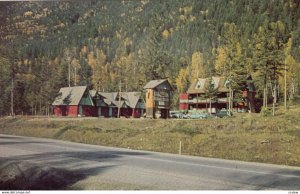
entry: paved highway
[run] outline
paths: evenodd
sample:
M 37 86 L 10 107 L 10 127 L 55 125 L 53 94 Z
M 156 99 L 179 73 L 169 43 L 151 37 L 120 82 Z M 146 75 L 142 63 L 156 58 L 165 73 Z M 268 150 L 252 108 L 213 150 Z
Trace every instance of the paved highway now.
M 196 157 L 141 151 L 82 144 L 46 139 L 4 135 L 0 135 L 0 190 L 5 188 L 5 181 L 11 181 L 15 178 L 19 178 L 18 183 L 14 185 L 15 189 L 87 189 L 91 190 L 96 189 L 121 189 L 130 190 L 134 189 L 151 190 L 258 190 L 300 190 L 300 168 L 265 164 Z M 13 171 L 16 175 L 11 175 Z

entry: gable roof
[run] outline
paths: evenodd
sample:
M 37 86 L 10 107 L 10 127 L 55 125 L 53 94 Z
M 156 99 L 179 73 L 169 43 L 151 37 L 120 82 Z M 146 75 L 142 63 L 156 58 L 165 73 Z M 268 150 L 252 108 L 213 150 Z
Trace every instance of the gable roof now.
M 111 93 L 107 92 L 98 92 L 100 96 L 104 97 L 106 100 L 110 101 L 114 101 L 114 97 L 116 94 L 116 92 L 109 92 Z
M 206 88 L 208 87 L 210 78 L 197 78 L 199 79 L 195 79 L 190 86 L 187 92 L 189 94 L 194 94 L 198 93 L 202 94 L 205 93 Z M 229 92 L 229 88 L 226 87 L 226 79 L 223 77 L 212 77 L 212 80 L 214 84 L 215 88 L 216 90 L 217 88 L 217 92 Z
M 170 90 L 174 90 L 173 89 L 171 85 L 167 79 L 163 79 L 161 80 L 152 80 L 147 83 L 144 87 L 144 89 L 152 89 L 156 88 L 161 85 L 163 84 L 167 84 Z
M 117 93 L 115 92 L 98 92 L 99 95 L 102 96 L 103 99 L 102 99 L 104 103 L 108 105 L 109 106 L 118 106 L 119 103 L 117 102 L 115 102 L 115 97 Z
M 96 97 L 98 93 L 97 94 L 97 90 L 90 90 L 89 92 L 92 98 Z
M 87 86 L 77 86 L 75 87 L 65 87 L 60 89 L 59 94 L 55 99 L 52 105 L 56 106 L 63 105 L 79 105 L 81 100 L 83 96 L 87 90 Z M 90 95 L 89 92 L 88 95 Z
M 141 96 L 141 92 L 122 92 L 120 96 L 121 96 L 122 100 L 119 101 L 118 99 L 119 95 L 118 92 L 113 92 L 109 93 L 103 92 L 99 92 L 99 95 L 103 97 L 104 98 L 103 101 L 108 105 L 114 105 L 118 107 L 121 106 L 123 106 L 124 103 L 131 108 L 136 108 L 137 105 Z
M 125 99 L 125 103 L 131 108 L 135 108 L 136 107 L 139 100 L 141 96 L 141 92 L 124 92 L 126 93 L 122 93 L 122 97 Z

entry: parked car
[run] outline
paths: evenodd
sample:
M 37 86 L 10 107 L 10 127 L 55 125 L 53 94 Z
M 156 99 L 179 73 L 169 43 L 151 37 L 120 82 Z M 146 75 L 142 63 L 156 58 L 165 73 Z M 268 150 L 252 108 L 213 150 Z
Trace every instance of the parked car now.
M 201 119 L 208 118 L 208 114 L 204 113 L 186 113 L 188 114 L 184 114 L 183 117 L 185 119 Z
M 180 112 L 176 111 L 170 111 L 170 118 L 182 118 L 183 116 L 184 115 Z
M 219 111 L 216 115 L 216 117 L 221 118 L 232 116 L 232 113 L 229 111 L 225 109 L 223 109 Z
M 158 110 L 155 114 L 155 118 L 161 118 L 161 112 L 159 111 Z

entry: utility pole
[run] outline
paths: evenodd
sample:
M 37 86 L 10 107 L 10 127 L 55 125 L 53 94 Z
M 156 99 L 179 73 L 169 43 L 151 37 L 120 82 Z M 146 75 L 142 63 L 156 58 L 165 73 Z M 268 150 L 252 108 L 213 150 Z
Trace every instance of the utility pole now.
M 122 88 L 121 85 L 122 83 L 120 79 L 119 88 L 119 96 L 118 103 L 119 101 L 118 106 L 118 118 L 120 118 L 120 110 L 121 106 L 120 108 L 121 100 L 121 91 L 122 93 L 121 88 Z
M 12 83 L 11 88 L 11 116 L 14 117 L 14 92 L 13 94 L 14 86 L 14 78 L 12 78 L 12 82 L 11 85 Z

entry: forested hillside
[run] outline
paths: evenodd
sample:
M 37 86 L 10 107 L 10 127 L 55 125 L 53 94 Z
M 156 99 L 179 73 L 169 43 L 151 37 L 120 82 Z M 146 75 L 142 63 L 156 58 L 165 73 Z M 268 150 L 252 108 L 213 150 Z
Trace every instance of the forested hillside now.
M 0 2 L 0 21 L 1 25 L 0 38 L 1 43 L 0 50 L 0 115 L 10 114 L 11 110 L 11 99 L 13 95 L 14 112 L 18 114 L 45 114 L 60 87 L 79 85 L 87 85 L 92 88 L 102 91 L 116 91 L 122 81 L 122 90 L 133 91 L 141 90 L 144 84 L 151 79 L 168 78 L 176 90 L 174 94 L 174 105 L 176 106 L 179 92 L 185 92 L 191 81 L 197 77 L 207 77 L 215 75 L 220 75 L 231 78 L 234 87 L 238 90 L 247 75 L 251 75 L 257 86 L 257 97 L 263 98 L 264 94 L 269 97 L 269 102 L 273 100 L 277 102 L 283 101 L 285 66 L 287 70 L 287 91 L 289 100 L 293 101 L 299 93 L 300 73 L 300 0 L 160 0 L 131 0 L 126 1 L 112 0 L 81 0 L 83 1 L 49 2 Z

